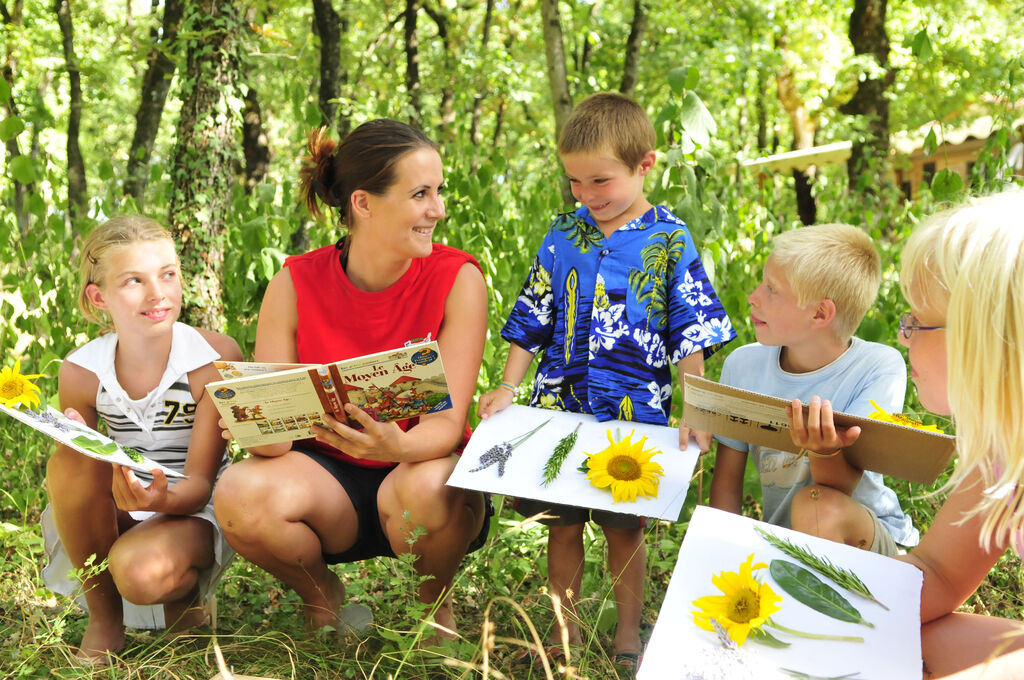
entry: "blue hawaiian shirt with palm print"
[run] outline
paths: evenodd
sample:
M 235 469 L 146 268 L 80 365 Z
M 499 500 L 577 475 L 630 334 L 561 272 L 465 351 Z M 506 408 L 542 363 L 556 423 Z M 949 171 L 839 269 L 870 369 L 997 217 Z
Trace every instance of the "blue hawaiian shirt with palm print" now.
M 684 357 L 700 350 L 706 359 L 736 335 L 712 286 L 685 223 L 660 205 L 605 237 L 584 207 L 557 217 L 549 228 L 519 296 L 501 333 L 503 338 L 535 354 L 541 352 L 530 405 L 595 415 L 599 421 L 616 419 L 666 425 L 671 408 L 673 369 Z

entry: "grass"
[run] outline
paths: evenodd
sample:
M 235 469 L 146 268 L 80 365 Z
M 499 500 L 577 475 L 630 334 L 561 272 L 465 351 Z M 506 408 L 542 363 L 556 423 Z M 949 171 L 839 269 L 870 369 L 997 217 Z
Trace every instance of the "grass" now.
M 417 576 L 408 561 L 378 559 L 337 567 L 353 600 L 372 607 L 376 624 L 366 639 L 340 638 L 328 629 L 313 633 L 303 631 L 299 598 L 260 569 L 238 558 L 230 567 L 218 591 L 219 619 L 217 633 L 205 628 L 172 640 L 158 631 L 129 631 L 128 645 L 113 670 L 76 667 L 70 656 L 84 629 L 85 617 L 68 599 L 55 597 L 41 586 L 40 572 L 45 558 L 37 520 L 46 498 L 42 492 L 43 457 L 35 465 L 7 465 L 1 475 L 3 557 L 0 566 L 0 678 L 163 678 L 208 680 L 218 672 L 217 649 L 233 673 L 272 678 L 415 678 L 477 678 L 517 678 L 620 678 L 610 656 L 615 614 L 610 581 L 604 576 L 606 559 L 601 531 L 588 530 L 585 536 L 587 564 L 579 607 L 584 644 L 564 666 L 553 660 L 549 676 L 544 668 L 519 665 L 514 660 L 527 646 L 544 640 L 554 622 L 552 603 L 545 590 L 545 531 L 502 508 L 493 520 L 491 538 L 482 549 L 466 558 L 456 585 L 455 609 L 462 637 L 435 648 L 419 644 L 432 630 L 419 622 L 424 610 L 413 596 Z M 686 527 L 685 522 L 654 522 L 648 533 L 648 588 L 641 634 L 646 641 L 655 623 Z M 1024 618 L 1024 571 L 1018 558 L 1006 554 L 963 609 L 1017 619 Z M 927 527 L 940 499 L 920 497 L 922 489 L 895 480 L 893 485 L 918 527 Z M 0 434 L 3 451 L 12 452 L 11 433 Z M 710 476 L 706 469 L 699 476 L 705 499 Z M 697 499 L 692 490 L 683 514 L 688 517 Z M 751 493 L 748 511 L 757 514 L 756 495 Z M 32 440 L 30 450 L 41 451 L 46 443 Z M 19 433 L 19 445 L 25 446 L 24 433 Z

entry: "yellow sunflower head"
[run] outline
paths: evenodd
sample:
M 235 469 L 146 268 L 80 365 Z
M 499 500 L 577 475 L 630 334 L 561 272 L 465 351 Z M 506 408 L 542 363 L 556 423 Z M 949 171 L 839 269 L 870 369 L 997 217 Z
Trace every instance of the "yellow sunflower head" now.
M 12 368 L 4 367 L 0 370 L 0 402 L 9 407 L 14 407 L 20 404 L 24 404 L 30 406 L 39 404 L 39 388 L 30 381 L 43 376 L 42 374 L 24 375 L 20 373 L 20 360 Z
M 758 628 L 774 613 L 778 611 L 781 598 L 766 584 L 760 583 L 753 575 L 753 570 L 767 568 L 765 563 L 753 564 L 753 553 L 740 565 L 739 572 L 724 572 L 712 577 L 712 583 L 722 591 L 722 595 L 700 597 L 692 603 L 700 609 L 693 611 L 695 624 L 705 630 L 714 631 L 711 619 L 717 621 L 737 644 L 742 646 L 752 629 Z
M 630 441 L 635 431 L 616 442 L 610 430 L 607 434 L 610 445 L 600 452 L 588 455 L 587 464 L 587 477 L 591 484 L 598 488 L 610 488 L 614 502 L 626 501 L 635 502 L 638 496 L 643 497 L 656 498 L 660 479 L 664 474 L 663 468 L 657 463 L 651 462 L 651 457 L 661 452 L 653 448 L 647 450 L 643 448 L 647 437 L 643 437 L 635 444 Z
M 876 410 L 868 415 L 869 418 L 898 425 L 917 429 L 942 433 L 941 429 L 934 425 L 926 425 L 911 417 L 901 414 L 891 414 L 887 412 L 877 403 L 872 400 L 870 402 Z

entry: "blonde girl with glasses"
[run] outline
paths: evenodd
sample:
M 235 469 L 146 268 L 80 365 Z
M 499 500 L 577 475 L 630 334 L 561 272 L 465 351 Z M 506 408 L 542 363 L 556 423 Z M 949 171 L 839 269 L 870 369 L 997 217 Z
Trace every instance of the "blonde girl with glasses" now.
M 79 305 L 84 318 L 102 327 L 99 336 L 69 354 L 58 372 L 60 405 L 67 415 L 94 427 L 102 420 L 110 437 L 187 476 L 172 482 L 158 469 L 149 475 L 90 458 L 59 445 L 47 464 L 47 488 L 50 504 L 41 517 L 48 563 L 42 575 L 50 590 L 75 597 L 87 609 L 89 618 L 77 657 L 88 665 L 104 665 L 125 646 L 125 627 L 186 629 L 204 622 L 207 615 L 201 605 L 212 596 L 217 580 L 233 554 L 214 518 L 211 496 L 216 477 L 227 463 L 216 410 L 205 393 L 205 383 L 219 378 L 212 361 L 242 359 L 237 343 L 225 335 L 178 323 L 182 300 L 181 270 L 173 238 L 160 224 L 143 216 L 116 217 L 95 228 L 82 243 Z M 69 576 L 69 569 L 84 570 L 84 581 Z
M 901 321 L 901 342 L 908 347 L 912 375 L 922 404 L 934 413 L 951 415 L 956 428 L 958 461 L 947 487 L 952 490 L 920 545 L 904 558 L 924 571 L 921 607 L 923 659 L 930 677 L 983 678 L 1024 678 L 1024 626 L 1021 622 L 957 612 L 1009 546 L 1019 555 L 1024 551 L 1024 399 L 1024 190 L 1018 188 L 976 200 L 926 219 L 914 232 L 903 253 L 901 283 L 912 313 Z

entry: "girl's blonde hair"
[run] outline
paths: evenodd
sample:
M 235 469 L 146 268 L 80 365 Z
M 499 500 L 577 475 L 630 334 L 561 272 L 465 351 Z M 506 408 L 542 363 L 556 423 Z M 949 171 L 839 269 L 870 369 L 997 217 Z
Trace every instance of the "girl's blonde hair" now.
M 166 240 L 174 244 L 172 235 L 157 221 L 143 216 L 117 216 L 97 226 L 83 241 L 79 266 L 79 287 L 78 304 L 84 318 L 88 321 L 100 325 L 103 333 L 113 330 L 109 317 L 106 312 L 97 308 L 90 302 L 85 289 L 91 284 L 104 285 L 108 260 L 110 255 L 120 249 L 140 241 Z
M 1018 188 L 974 200 L 926 219 L 913 233 L 903 252 L 901 282 L 904 295 L 915 309 L 945 310 L 948 400 L 956 428 L 958 463 L 946 488 L 959 484 L 971 471 L 978 470 L 985 486 L 985 497 L 967 516 L 983 516 L 981 545 L 987 550 L 993 541 L 1015 540 L 1024 530 L 1024 406 L 1024 190 Z

